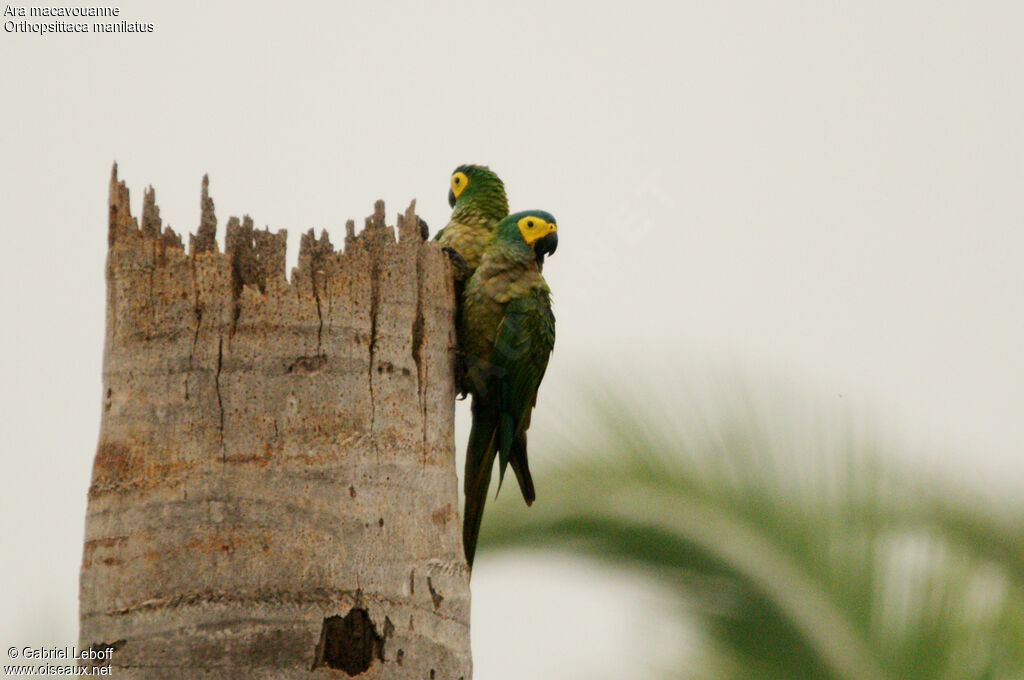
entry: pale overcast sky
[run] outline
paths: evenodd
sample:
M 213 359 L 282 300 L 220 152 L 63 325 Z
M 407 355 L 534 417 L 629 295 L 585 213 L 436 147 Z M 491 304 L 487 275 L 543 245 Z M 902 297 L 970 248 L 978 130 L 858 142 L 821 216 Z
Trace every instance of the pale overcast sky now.
M 85 495 L 99 426 L 107 180 L 116 159 L 138 210 L 144 185 L 154 185 L 165 222 L 184 232 L 197 226 L 200 178 L 208 171 L 219 219 L 248 212 L 259 226 L 288 229 L 293 260 L 299 232 L 324 227 L 340 243 L 345 219 L 369 215 L 376 197 L 387 200 L 390 219 L 412 199 L 435 230 L 447 220 L 447 177 L 460 162 L 488 163 L 505 178 L 513 209 L 549 209 L 559 220 L 561 248 L 544 271 L 555 293 L 559 341 L 541 397 L 541 418 L 556 419 L 554 393 L 571 390 L 577 375 L 634 366 L 637 374 L 723 372 L 777 385 L 874 419 L 911 454 L 1004 496 L 1019 497 L 1024 471 L 1024 93 L 1024 5 L 1018 2 L 697 2 L 559 3 L 525 0 L 499 10 L 483 3 L 365 3 L 159 2 L 122 6 L 122 19 L 154 23 L 154 33 L 130 35 L 0 35 L 0 182 L 3 398 L 0 512 L 4 518 L 0 642 L 30 643 L 47 634 L 60 644 L 74 644 Z M 474 659 L 478 679 L 637 677 L 635 648 L 650 638 L 649 597 L 611 574 L 535 560 L 484 559 L 474 581 Z M 533 461 L 546 455 L 534 439 Z

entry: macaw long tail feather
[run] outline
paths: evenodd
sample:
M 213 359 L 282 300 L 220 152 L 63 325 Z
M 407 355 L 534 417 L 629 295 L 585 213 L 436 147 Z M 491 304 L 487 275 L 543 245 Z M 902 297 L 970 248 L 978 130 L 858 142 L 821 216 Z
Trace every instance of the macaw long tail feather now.
M 465 501 L 463 529 L 464 549 L 468 565 L 472 567 L 495 456 L 494 438 L 496 426 L 495 418 L 492 410 L 479 399 L 474 398 L 472 407 L 473 421 L 467 450 L 464 485 Z
M 490 479 L 492 466 L 487 466 L 481 470 L 482 474 L 473 484 L 473 490 L 466 493 L 466 503 L 464 511 L 463 541 L 465 554 L 468 566 L 472 569 L 476 547 L 481 526 L 484 508 L 487 498 L 487 489 Z
M 514 472 L 526 504 L 530 507 L 536 498 L 535 490 L 531 474 L 528 467 L 526 439 L 525 431 L 519 434 L 514 441 L 509 462 Z

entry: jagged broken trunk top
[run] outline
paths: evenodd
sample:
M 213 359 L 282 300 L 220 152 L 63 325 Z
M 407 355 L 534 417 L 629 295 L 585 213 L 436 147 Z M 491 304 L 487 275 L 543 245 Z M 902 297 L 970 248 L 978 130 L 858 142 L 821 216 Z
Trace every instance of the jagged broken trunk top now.
M 424 243 L 413 205 L 389 228 L 380 201 L 359 236 L 348 222 L 344 252 L 335 252 L 326 235 L 305 234 L 291 282 L 285 278 L 285 233 L 254 230 L 251 220 L 228 220 L 225 253 L 218 252 L 214 211 L 204 178 L 201 223 L 186 254 L 179 237 L 162 225 L 152 190 L 146 191 L 140 227 L 129 211 L 128 192 L 114 168 L 111 184 L 102 426 L 89 494 L 80 594 L 81 645 L 115 649 L 110 662 L 117 678 L 161 678 L 465 678 L 470 678 L 469 589 L 459 530 L 453 435 L 453 288 L 447 259 L 434 244 Z

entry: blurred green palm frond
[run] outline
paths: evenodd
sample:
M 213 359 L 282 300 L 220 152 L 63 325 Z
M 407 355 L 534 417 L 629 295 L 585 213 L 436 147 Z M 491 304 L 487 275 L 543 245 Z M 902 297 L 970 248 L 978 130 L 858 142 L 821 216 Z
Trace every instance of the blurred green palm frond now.
M 491 550 L 509 547 L 567 551 L 645 572 L 677 594 L 688 616 L 696 616 L 708 645 L 700 667 L 676 671 L 674 677 L 779 680 L 992 680 L 1024 677 L 1024 523 L 1017 517 L 888 455 L 879 442 L 810 414 L 794 423 L 764 415 L 775 405 L 756 406 L 748 399 L 727 409 L 727 418 L 683 418 L 680 411 L 660 414 L 653 404 L 607 395 L 593 400 L 572 432 L 534 438 L 531 449 L 560 450 L 562 462 L 537 469 L 538 501 L 527 511 L 513 493 L 504 494 L 485 518 L 481 549 Z

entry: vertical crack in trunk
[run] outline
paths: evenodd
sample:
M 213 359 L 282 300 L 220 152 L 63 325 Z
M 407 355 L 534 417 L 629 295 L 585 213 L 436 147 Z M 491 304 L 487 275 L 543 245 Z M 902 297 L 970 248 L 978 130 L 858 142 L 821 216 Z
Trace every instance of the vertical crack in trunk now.
M 153 330 L 156 325 L 156 302 L 154 294 L 155 261 L 150 262 L 148 274 L 148 292 L 150 312 L 150 326 L 147 330 L 147 339 L 153 338 Z M 155 260 L 155 256 L 155 252 L 151 251 L 151 257 Z
M 371 413 L 370 432 L 372 436 L 375 430 L 376 406 L 374 391 L 373 374 L 377 341 L 377 331 L 380 296 L 380 283 L 379 279 L 381 272 L 380 254 L 375 249 L 370 252 L 372 261 L 370 283 L 371 290 L 370 311 L 370 338 L 368 348 L 368 373 Z
M 316 267 L 312 265 L 310 279 L 318 317 L 317 344 L 316 355 L 321 356 L 323 324 L 323 318 L 320 295 L 318 289 L 318 280 Z
M 323 289 L 326 300 L 326 314 L 328 321 L 332 318 L 332 300 L 329 269 L 326 265 L 323 271 L 323 282 L 322 280 Z M 324 326 L 323 316 L 318 308 L 319 321 L 318 334 L 317 353 L 318 357 L 322 355 L 321 348 L 321 342 Z
M 313 296 L 318 318 L 316 356 L 323 356 L 323 338 L 325 310 L 329 319 L 330 313 L 329 273 L 333 248 L 325 230 L 318 241 L 315 236 L 315 231 L 311 229 L 303 235 L 300 247 L 300 266 L 308 270 L 310 291 Z
M 224 435 L 225 415 L 220 385 L 220 379 L 223 363 L 223 336 L 218 337 L 218 349 L 217 364 L 214 379 L 214 383 L 217 399 L 219 415 L 219 429 L 220 445 L 223 460 L 226 456 L 224 441 Z
M 195 328 L 192 342 L 188 358 L 188 371 L 185 377 L 185 399 L 188 400 L 190 396 L 189 389 L 189 380 L 192 376 L 194 357 L 198 342 L 203 315 L 202 309 L 199 302 L 199 298 L 196 265 L 195 257 L 190 258 L 190 259 L 190 267 L 193 298 L 193 306 L 195 318 Z
M 414 321 L 412 329 L 412 356 L 417 368 L 417 388 L 420 407 L 422 415 L 422 452 L 424 460 L 426 459 L 427 429 L 426 373 L 427 369 L 423 362 L 422 351 L 424 339 L 424 326 L 425 322 L 423 306 L 425 281 L 424 280 L 424 264 L 425 248 L 419 243 L 416 254 L 416 308 Z

